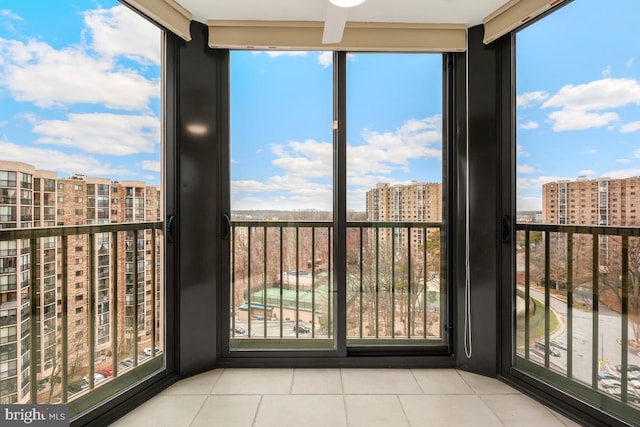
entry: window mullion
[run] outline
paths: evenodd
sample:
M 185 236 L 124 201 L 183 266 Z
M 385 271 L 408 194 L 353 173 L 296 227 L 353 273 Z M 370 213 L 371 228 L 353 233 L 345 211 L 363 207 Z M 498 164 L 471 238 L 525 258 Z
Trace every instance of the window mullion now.
M 334 161 L 333 171 L 334 177 L 334 233 L 333 237 L 334 253 L 334 290 L 337 294 L 334 312 L 337 351 L 339 355 L 346 356 L 346 300 L 346 226 L 347 220 L 346 199 L 347 169 L 346 118 L 346 67 L 347 57 L 346 52 L 334 52 L 334 79 L 333 84 L 334 120 L 333 127 Z

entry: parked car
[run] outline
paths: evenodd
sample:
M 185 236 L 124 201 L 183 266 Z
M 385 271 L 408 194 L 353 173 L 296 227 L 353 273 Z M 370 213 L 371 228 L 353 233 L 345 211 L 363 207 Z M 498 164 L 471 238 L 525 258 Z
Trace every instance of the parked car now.
M 621 377 L 620 376 L 610 372 L 604 371 L 602 371 L 598 373 L 598 378 L 601 380 L 605 379 L 616 380 L 620 381 L 621 379 Z
M 616 379 L 605 378 L 600 380 L 601 385 L 606 388 L 619 387 L 621 386 L 621 382 L 617 379 Z
M 632 364 L 628 364 L 627 367 L 627 372 L 636 371 L 640 371 L 640 366 Z M 622 365 L 618 364 L 620 365 L 615 365 L 615 369 L 620 372 L 622 372 Z
M 108 368 L 101 369 L 96 372 L 104 376 L 105 378 L 113 376 L 112 367 L 106 367 Z
M 640 393 L 634 391 L 629 389 L 627 392 L 627 401 L 633 403 L 640 403 Z M 621 398 L 622 394 L 622 389 L 618 387 L 614 387 L 616 388 L 607 388 L 606 391 L 611 394 L 619 398 Z
M 295 332 L 297 327 L 297 332 L 300 333 L 306 334 L 311 332 L 311 329 L 307 326 L 306 325 L 298 324 L 296 328 L 296 326 L 293 327 L 293 331 Z
M 82 380 L 68 385 L 68 391 L 71 395 L 72 394 L 78 393 L 88 388 L 88 384 L 83 380 Z
M 148 347 L 143 350 L 143 354 L 146 356 L 150 356 L 152 355 L 152 351 L 151 347 Z M 155 347 L 155 353 L 157 354 L 161 350 L 157 347 Z
M 549 354 L 555 357 L 560 357 L 561 355 L 560 351 L 555 348 L 551 345 L 549 348 Z M 544 342 L 542 341 L 538 341 L 534 344 L 536 348 L 542 351 L 546 351 L 546 347 Z
M 551 339 L 549 342 L 552 347 L 556 347 L 562 350 L 567 350 L 567 345 L 563 341 L 556 339 Z
M 237 326 L 236 325 L 235 329 L 231 329 L 229 330 L 235 334 L 233 335 L 239 335 L 241 336 L 246 334 L 246 330 L 244 328 Z
M 106 377 L 99 373 L 94 373 L 94 384 L 96 384 L 104 380 L 105 378 Z M 88 378 L 86 375 L 84 378 L 83 376 L 83 381 L 86 383 L 88 383 Z

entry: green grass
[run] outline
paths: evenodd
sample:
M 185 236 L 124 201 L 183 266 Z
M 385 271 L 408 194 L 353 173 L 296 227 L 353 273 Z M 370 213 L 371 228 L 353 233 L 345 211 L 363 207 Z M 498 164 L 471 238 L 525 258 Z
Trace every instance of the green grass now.
M 544 339 L 545 323 L 545 317 L 544 304 L 540 301 L 534 298 L 531 298 L 535 305 L 536 306 L 535 311 L 530 317 L 530 342 L 531 344 L 540 339 Z M 518 346 L 523 346 L 525 342 L 525 320 L 523 316 L 517 320 L 517 335 L 516 340 Z M 550 334 L 559 326 L 559 320 L 552 309 L 550 312 Z

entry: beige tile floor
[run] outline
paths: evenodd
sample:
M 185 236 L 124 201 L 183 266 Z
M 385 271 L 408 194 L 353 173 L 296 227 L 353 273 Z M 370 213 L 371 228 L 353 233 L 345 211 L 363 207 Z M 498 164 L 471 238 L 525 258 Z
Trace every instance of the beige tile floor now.
M 169 427 L 191 426 L 240 427 L 364 427 L 475 426 L 534 426 L 538 427 L 573 426 L 577 424 L 497 380 L 457 370 L 407 369 L 220 369 L 201 374 L 178 382 L 113 424 L 118 427 L 140 426 Z

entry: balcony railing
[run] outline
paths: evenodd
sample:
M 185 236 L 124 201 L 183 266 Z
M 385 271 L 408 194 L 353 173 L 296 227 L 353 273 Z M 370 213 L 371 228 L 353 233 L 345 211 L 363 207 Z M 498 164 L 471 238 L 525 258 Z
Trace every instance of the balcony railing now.
M 346 287 L 347 338 L 351 344 L 443 344 L 441 316 L 445 301 L 441 277 L 441 223 L 415 222 L 347 222 L 346 259 L 335 260 L 333 248 L 333 223 L 329 221 L 233 221 L 231 233 L 231 328 L 232 344 L 245 348 L 251 345 L 234 339 L 271 341 L 275 345 L 293 346 L 296 339 L 327 341 L 328 347 L 333 345 L 336 284 L 334 266 L 336 262 L 346 262 L 346 277 L 343 282 Z
M 592 226 L 517 224 L 516 276 L 517 298 L 516 365 L 567 391 L 631 419 L 639 420 L 640 396 L 640 228 Z
M 161 246 L 163 235 L 163 222 L 135 223 L 0 230 L 0 241 L 28 242 L 31 263 L 28 270 L 19 274 L 28 274 L 28 280 L 21 280 L 21 289 L 13 291 L 11 298 L 24 298 L 31 308 L 21 320 L 10 318 L 2 319 L 2 344 L 15 342 L 17 349 L 15 360 L 17 378 L 7 379 L 13 383 L 2 388 L 0 403 L 69 403 L 71 416 L 81 413 L 105 399 L 117 394 L 163 366 L 161 354 L 163 332 L 159 329 L 146 330 L 150 327 L 139 323 L 139 297 L 136 292 L 132 296 L 134 302 L 130 316 L 125 313 L 126 280 L 124 270 L 125 236 L 132 232 L 136 239 L 146 236 L 151 247 Z M 56 252 L 56 291 L 44 292 L 44 280 L 36 275 L 44 263 L 43 247 L 53 247 Z M 149 288 L 148 302 L 152 307 L 162 307 L 162 278 L 157 273 L 158 269 L 152 268 L 142 285 Z M 106 247 L 110 256 L 111 274 L 107 288 L 103 284 L 99 302 L 98 291 L 98 251 L 103 256 Z M 50 334 L 52 325 L 56 331 L 47 338 L 56 345 L 50 349 L 38 348 L 46 342 L 41 334 L 44 329 Z M 163 324 L 161 308 L 150 311 L 151 325 Z M 109 302 L 109 315 L 98 322 L 99 303 Z M 148 259 L 153 266 L 161 262 L 154 249 Z M 125 332 L 124 324 L 130 324 L 135 334 Z M 134 276 L 138 273 L 136 269 L 138 254 L 134 253 Z M 36 363 L 34 350 L 39 352 L 41 360 Z

